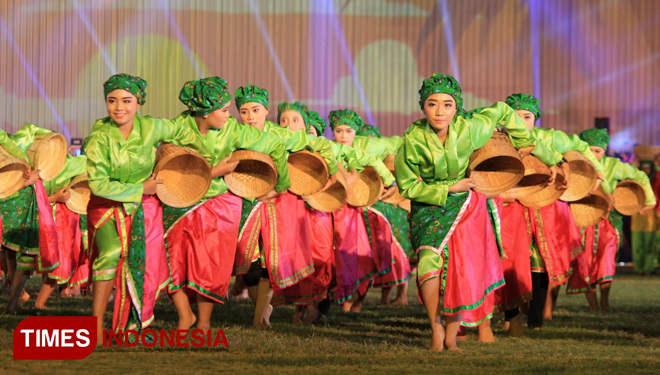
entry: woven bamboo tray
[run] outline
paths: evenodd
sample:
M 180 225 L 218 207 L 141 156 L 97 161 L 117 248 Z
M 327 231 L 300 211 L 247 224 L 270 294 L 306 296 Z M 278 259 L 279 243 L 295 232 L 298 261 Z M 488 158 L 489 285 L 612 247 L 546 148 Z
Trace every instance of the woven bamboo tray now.
M 474 152 L 470 158 L 469 169 L 469 177 L 473 178 L 475 183 L 475 191 L 488 195 L 496 195 L 506 191 L 517 185 L 523 177 L 525 168 L 521 159 L 517 151 L 513 146 L 507 134 L 499 132 L 495 132 L 487 144 Z
M 202 155 L 194 151 L 172 144 L 164 143 L 158 149 L 156 155 L 156 164 L 154 171 L 156 178 L 163 180 L 163 184 L 157 186 L 156 193 L 159 199 L 164 203 L 173 207 L 187 207 L 196 203 L 202 199 L 208 190 L 211 182 L 211 168 Z
M 8 152 L 2 147 L 0 145 L 0 198 L 5 198 L 15 193 L 24 187 L 25 180 L 24 175 L 29 170 L 29 166 L 26 162 L 15 157 Z
M 570 208 L 577 227 L 585 227 L 597 225 L 603 216 L 609 210 L 610 200 L 604 193 L 600 187 L 594 193 L 574 202 L 570 202 Z
M 643 188 L 639 183 L 633 180 L 625 180 L 620 182 L 619 182 L 613 194 L 614 198 L 614 208 L 623 215 L 630 216 L 638 213 L 644 206 L 646 198 Z
M 70 196 L 65 205 L 73 212 L 84 215 L 87 214 L 87 205 L 91 195 L 91 191 L 88 182 L 88 176 L 86 172 L 73 178 L 69 185 L 70 192 Z
M 354 207 L 363 207 L 372 205 L 378 200 L 382 193 L 383 189 L 383 182 L 373 167 L 367 166 L 364 170 L 359 173 L 359 178 L 351 185 L 347 185 L 347 192 L 346 203 Z
M 516 199 L 525 197 L 540 191 L 547 186 L 547 183 L 551 176 L 550 168 L 533 155 L 528 155 L 522 159 L 525 170 L 524 175 L 520 182 L 514 187 L 499 195 L 505 199 Z
M 269 155 L 254 151 L 246 150 L 237 150 L 232 153 L 230 160 L 232 162 L 238 161 L 239 163 L 232 173 L 225 176 L 224 180 L 231 192 L 243 198 L 258 198 L 264 196 L 275 187 L 277 180 L 277 171 L 274 163 Z
M 642 161 L 653 161 L 660 153 L 660 146 L 634 146 L 634 153 L 637 160 Z
M 560 167 L 558 169 L 554 184 L 545 187 L 540 191 L 518 199 L 520 203 L 527 207 L 536 208 L 540 208 L 553 203 L 567 190 L 561 187 L 565 180 L 564 174 Z
M 36 135 L 34 141 L 26 153 L 30 164 L 32 168 L 40 170 L 40 178 L 45 181 L 50 181 L 59 175 L 65 164 L 67 152 L 67 145 L 65 137 L 57 133 L 52 132 L 46 134 Z
M 287 162 L 290 178 L 291 186 L 288 190 L 297 195 L 304 196 L 311 195 L 320 191 L 326 184 L 329 178 L 328 166 L 322 156 L 318 152 L 312 153 L 306 150 L 303 150 L 290 154 Z
M 570 151 L 563 155 L 570 167 L 570 182 L 568 188 L 560 198 L 562 201 L 571 202 L 579 200 L 587 196 L 593 189 L 596 185 L 597 181 L 597 173 L 593 164 L 578 152 L 576 151 Z
M 308 196 L 304 196 L 303 199 L 314 209 L 324 212 L 334 212 L 339 210 L 346 205 L 346 198 L 347 194 L 344 180 L 341 173 L 336 173 L 336 182 L 334 183 L 324 190 Z

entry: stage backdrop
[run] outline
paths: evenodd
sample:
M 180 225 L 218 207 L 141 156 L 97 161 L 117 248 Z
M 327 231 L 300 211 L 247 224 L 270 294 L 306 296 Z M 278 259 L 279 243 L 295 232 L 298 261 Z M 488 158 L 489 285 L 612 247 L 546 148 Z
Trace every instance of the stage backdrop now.
M 58 131 L 70 138 L 85 138 L 95 120 L 106 115 L 101 85 L 111 74 L 123 72 L 141 76 L 149 82 L 147 103 L 140 113 L 170 118 L 185 109 L 177 98 L 184 81 L 215 75 L 227 79 L 233 92 L 240 85 L 256 84 L 271 91 L 270 119 L 275 119 L 278 102 L 300 100 L 326 117 L 330 109 L 355 108 L 368 122 L 379 126 L 385 135 L 401 134 L 411 122 L 421 117 L 417 92 L 422 80 L 435 72 L 454 74 L 462 84 L 467 108 L 473 108 L 501 100 L 513 92 L 530 92 L 542 99 L 542 125 L 575 133 L 593 126 L 595 117 L 610 117 L 614 147 L 620 149 L 635 143 L 660 143 L 660 1 L 654 0 L 439 0 L 398 1 L 394 0 L 179 0 L 16 0 L 0 2 L 0 118 L 2 129 L 11 133 L 28 121 Z

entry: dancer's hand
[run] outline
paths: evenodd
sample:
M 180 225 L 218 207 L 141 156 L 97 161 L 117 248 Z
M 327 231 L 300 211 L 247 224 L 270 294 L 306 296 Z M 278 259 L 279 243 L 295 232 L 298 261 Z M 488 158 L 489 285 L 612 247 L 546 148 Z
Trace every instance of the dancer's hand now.
M 380 200 L 384 200 L 387 199 L 391 197 L 397 192 L 398 188 L 396 185 L 388 188 L 385 188 L 380 198 Z
M 521 148 L 517 150 L 521 158 L 523 158 L 530 155 L 533 150 L 535 146 L 534 145 L 526 147 L 522 148 Z
M 461 180 L 450 186 L 449 187 L 448 192 L 451 193 L 455 193 L 464 192 L 469 190 L 472 188 L 476 187 L 476 185 L 473 179 L 474 178 L 465 178 Z
M 70 198 L 70 189 L 67 187 L 61 189 L 49 197 L 49 203 L 53 203 L 57 202 L 64 203 Z
M 238 161 L 232 162 L 229 161 L 230 157 L 227 157 L 219 162 L 217 165 L 212 168 L 211 178 L 215 178 L 220 176 L 224 176 L 234 171 L 239 163 Z
M 564 162 L 561 167 L 564 174 L 564 183 L 562 184 L 562 188 L 567 189 L 570 183 L 571 177 L 571 173 L 569 164 L 570 163 Z
M 157 185 L 165 183 L 164 182 L 164 181 L 160 179 L 156 179 L 155 175 L 152 175 L 150 178 L 143 182 L 143 194 L 146 195 L 152 195 L 156 194 L 156 191 Z
M 273 190 L 271 190 L 265 195 L 256 199 L 259 201 L 266 201 L 264 200 L 272 199 L 278 197 L 282 195 L 286 192 L 286 190 L 280 191 L 282 192 L 277 192 Z
M 39 178 L 40 169 L 31 170 L 27 169 L 29 170 L 24 173 L 24 178 L 25 180 L 23 188 L 34 184 L 38 181 L 40 177 Z
M 647 205 L 649 206 L 645 206 L 639 211 L 639 215 L 645 215 L 651 211 L 655 207 L 652 205 Z

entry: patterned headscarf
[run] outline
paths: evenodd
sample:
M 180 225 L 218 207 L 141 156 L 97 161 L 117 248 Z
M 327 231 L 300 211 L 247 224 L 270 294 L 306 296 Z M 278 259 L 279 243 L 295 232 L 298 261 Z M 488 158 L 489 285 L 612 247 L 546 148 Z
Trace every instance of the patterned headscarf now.
M 539 120 L 541 116 L 540 105 L 540 101 L 532 95 L 521 93 L 515 93 L 506 98 L 505 103 L 515 110 L 526 110 L 534 114 L 535 118 L 535 122 Z
M 609 135 L 605 129 L 591 128 L 580 133 L 579 136 L 580 139 L 586 142 L 591 146 L 595 146 L 603 148 L 604 150 L 608 150 L 607 149 L 610 139 Z
M 284 102 L 279 104 L 278 109 L 277 123 L 279 124 L 280 122 L 281 115 L 288 110 L 294 110 L 300 114 L 304 122 L 307 131 L 309 127 L 308 122 L 308 112 L 309 110 L 306 105 L 296 101 L 296 102 L 292 103 Z
M 316 129 L 318 136 L 322 136 L 324 132 L 328 125 L 326 121 L 322 118 L 318 112 L 312 111 L 308 111 L 307 115 L 308 119 L 307 131 L 309 131 L 309 127 L 312 126 Z
M 104 89 L 104 98 L 108 96 L 108 94 L 115 90 L 120 89 L 127 91 L 134 95 L 138 99 L 138 104 L 142 105 L 146 103 L 146 92 L 147 82 L 142 78 L 122 73 L 114 75 L 107 80 L 103 85 Z
M 463 105 L 462 93 L 460 85 L 453 76 L 444 74 L 435 73 L 429 78 L 424 80 L 419 92 L 420 98 L 419 104 L 423 110 L 426 99 L 433 94 L 442 93 L 452 96 L 456 102 L 457 114 L 463 115 L 465 112 Z
M 375 126 L 367 124 L 364 124 L 361 128 L 357 133 L 357 135 L 362 136 L 377 138 L 382 138 L 382 134 L 379 129 Z
M 179 98 L 182 103 L 187 106 L 192 113 L 197 116 L 204 116 L 212 112 L 225 106 L 231 100 L 231 96 L 228 91 L 227 82 L 219 77 L 209 77 L 204 79 L 190 81 L 186 82 L 180 92 Z
M 351 110 L 347 109 L 337 110 L 329 112 L 329 117 L 330 127 L 334 130 L 337 126 L 342 125 L 346 125 L 354 129 L 356 133 L 361 129 L 364 124 L 363 120 L 360 117 L 357 113 Z
M 236 106 L 239 110 L 242 105 L 247 103 L 254 102 L 262 104 L 267 110 L 269 106 L 269 100 L 268 98 L 269 92 L 265 89 L 260 88 L 254 85 L 246 85 L 246 86 L 238 88 L 235 93 L 235 102 Z

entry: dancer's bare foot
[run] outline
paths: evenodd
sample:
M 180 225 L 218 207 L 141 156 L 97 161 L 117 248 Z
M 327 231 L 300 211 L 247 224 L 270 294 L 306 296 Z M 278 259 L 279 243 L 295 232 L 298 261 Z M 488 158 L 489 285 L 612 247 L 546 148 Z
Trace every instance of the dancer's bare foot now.
M 353 303 L 352 299 L 345 301 L 342 305 L 342 311 L 346 313 L 351 311 L 351 310 Z
M 522 320 L 520 313 L 519 315 L 518 315 L 511 319 L 510 323 L 509 336 L 512 337 L 520 337 L 524 336 L 524 332 Z
M 353 301 L 354 301 L 350 309 L 351 312 L 357 312 L 357 313 L 361 312 L 361 307 L 362 309 L 363 302 L 366 297 L 366 293 L 365 295 L 360 295 L 356 293 L 357 297 L 354 297 Z
M 610 310 L 610 306 L 608 301 L 605 301 L 601 300 L 600 305 L 602 310 L 604 311 L 608 311 Z
M 190 309 L 189 313 L 184 316 L 180 316 L 179 319 L 177 326 L 177 330 L 189 330 L 195 323 L 197 319 L 194 313 Z
M 407 296 L 397 296 L 397 298 L 391 301 L 390 304 L 390 305 L 395 306 L 408 306 L 408 301 Z
M 210 323 L 201 323 L 201 322 L 197 324 L 196 329 L 201 330 L 205 332 L 211 330 L 211 326 Z
M 264 327 L 269 329 L 272 328 L 272 327 L 269 320 L 271 315 L 273 311 L 273 306 L 269 304 L 267 308 L 265 310 L 264 315 L 262 318 L 261 322 Z
M 445 331 L 443 327 L 439 325 L 438 329 L 432 329 L 432 344 L 428 351 L 443 351 L 444 349 L 445 335 Z M 440 317 L 437 317 L 436 323 L 440 324 Z
M 19 298 L 18 303 L 18 307 L 21 308 L 28 302 L 30 298 L 30 294 L 23 289 L 21 296 Z
M 490 320 L 488 320 L 484 322 L 478 327 L 478 339 L 477 341 L 485 343 L 494 343 L 495 339 L 490 325 Z
M 466 341 L 467 339 L 467 332 L 465 327 L 461 326 L 460 325 L 456 338 L 457 341 Z
M 64 298 L 68 298 L 72 297 L 71 288 L 69 287 L 65 287 L 67 288 L 63 288 L 60 292 L 60 296 Z
M 303 324 L 302 317 L 303 309 L 302 311 L 302 306 L 295 306 L 294 314 L 293 315 L 292 324 L 297 325 L 301 325 Z
M 511 325 L 509 321 L 505 321 L 502 326 L 502 330 L 505 331 L 509 331 Z
M 305 325 L 310 325 L 315 323 L 318 318 L 320 313 L 317 306 L 313 304 L 306 306 L 306 311 L 307 313 L 305 318 L 302 323 Z

